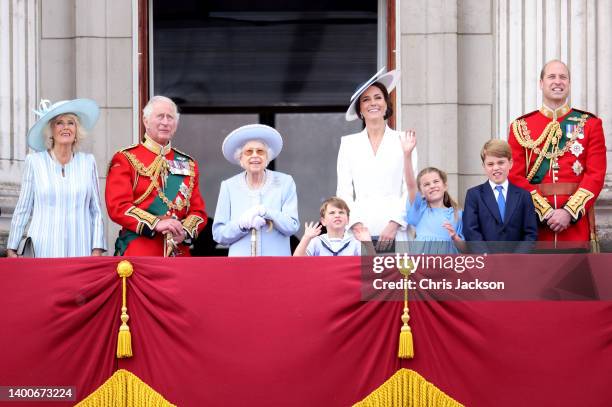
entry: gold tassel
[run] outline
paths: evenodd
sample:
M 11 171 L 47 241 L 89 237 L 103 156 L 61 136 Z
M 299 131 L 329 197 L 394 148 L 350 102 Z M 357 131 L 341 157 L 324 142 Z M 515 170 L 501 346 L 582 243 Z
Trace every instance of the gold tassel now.
M 400 333 L 399 342 L 398 357 L 404 359 L 409 359 L 414 357 L 414 352 L 413 339 L 411 329 L 408 323 L 410 318 L 409 316 L 407 303 L 405 303 L 404 312 L 401 318 L 403 322 Z
M 408 280 L 411 273 L 414 268 L 414 265 L 410 259 L 402 264 L 400 264 L 399 271 L 404 277 L 404 304 L 403 313 L 401 317 L 403 324 L 400 331 L 398 354 L 398 358 L 405 359 L 410 359 L 414 357 L 414 352 L 413 337 L 410 326 L 408 325 L 408 321 L 410 320 L 408 304 Z
M 127 291 L 126 278 L 131 276 L 133 273 L 133 267 L 129 261 L 123 260 L 117 265 L 117 271 L 120 278 L 122 278 L 122 298 L 121 319 L 122 323 L 118 335 L 117 351 L 116 358 L 123 358 L 132 357 L 131 335 L 129 327 L 127 324 L 129 317 L 127 313 L 127 303 L 126 299 L 127 295 Z

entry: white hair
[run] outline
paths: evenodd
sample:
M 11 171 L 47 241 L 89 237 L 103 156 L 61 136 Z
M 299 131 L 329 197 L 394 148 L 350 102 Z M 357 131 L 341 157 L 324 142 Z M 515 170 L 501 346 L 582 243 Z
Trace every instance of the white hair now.
M 258 139 L 250 139 L 252 140 L 248 140 L 235 150 L 233 157 L 234 157 L 235 161 L 240 162 L 240 157 L 241 159 L 243 149 L 246 144 L 253 141 L 258 142 L 262 144 L 266 150 L 267 153 L 266 158 L 266 168 L 268 164 L 273 153 L 272 149 L 269 147 L 265 141 Z
M 153 104 L 157 102 L 164 102 L 170 104 L 174 110 L 176 122 L 178 123 L 180 114 L 178 112 L 178 108 L 176 104 L 175 104 L 173 100 L 165 96 L 159 95 L 155 95 L 149 100 L 143 109 L 143 117 L 147 119 L 149 118 L 152 112 L 153 108 Z

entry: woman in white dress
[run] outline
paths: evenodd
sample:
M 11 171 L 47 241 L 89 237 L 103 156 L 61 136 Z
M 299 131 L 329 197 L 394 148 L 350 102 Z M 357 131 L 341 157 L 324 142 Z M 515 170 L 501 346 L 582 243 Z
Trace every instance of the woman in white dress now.
M 385 67 L 359 87 L 352 97 L 346 116 L 347 121 L 361 119 L 365 127 L 361 132 L 342 137 L 337 162 L 337 171 L 338 179 L 336 195 L 347 202 L 351 211 L 351 229 L 354 233 L 366 227 L 381 251 L 391 249 L 394 241 L 408 241 L 405 209 L 407 194 L 403 166 L 404 160 L 400 138 L 400 133 L 389 128 L 385 121 L 393 114 L 389 93 L 395 88 L 400 76 L 398 71 L 385 72 Z
M 26 157 L 25 167 L 19 199 L 13 215 L 7 249 L 7 257 L 18 257 L 16 252 L 28 221 L 31 221 L 26 235 L 31 238 L 35 257 L 70 257 L 96 255 L 101 255 L 106 249 L 98 183 L 98 173 L 93 155 L 76 151 L 76 147 L 85 135 L 85 131 L 92 129 L 99 117 L 99 108 L 94 101 L 86 99 L 76 99 L 52 104 L 48 101 L 42 100 L 40 110 L 34 112 L 41 117 L 28 132 L 28 144 L 35 152 Z

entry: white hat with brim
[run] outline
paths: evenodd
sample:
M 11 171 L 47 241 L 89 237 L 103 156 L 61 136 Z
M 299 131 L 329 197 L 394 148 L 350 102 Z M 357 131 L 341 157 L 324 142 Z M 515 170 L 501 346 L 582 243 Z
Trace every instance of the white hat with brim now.
M 222 151 L 224 156 L 230 163 L 240 165 L 239 161 L 235 159 L 234 155 L 236 150 L 243 147 L 247 142 L 257 140 L 265 142 L 271 151 L 271 156 L 267 158 L 271 161 L 277 157 L 281 151 L 283 146 L 283 141 L 279 132 L 275 129 L 269 126 L 260 124 L 252 124 L 243 126 L 232 131 L 225 139 L 222 146 Z
M 33 110 L 35 114 L 39 116 L 39 120 L 28 130 L 27 140 L 29 147 L 36 151 L 43 151 L 47 149 L 44 137 L 43 130 L 47 123 L 53 118 L 59 115 L 71 113 L 76 115 L 79 119 L 81 126 L 88 131 L 92 129 L 97 121 L 99 116 L 100 110 L 96 102 L 89 99 L 75 99 L 60 101 L 52 104 L 47 100 L 41 100 L 39 110 Z
M 400 71 L 395 70 L 385 73 L 386 67 L 384 67 L 367 81 L 358 87 L 355 93 L 351 97 L 349 106 L 345 116 L 347 121 L 352 121 L 359 118 L 357 114 L 356 107 L 360 95 L 366 91 L 372 84 L 377 82 L 383 84 L 389 93 L 395 88 L 400 78 Z

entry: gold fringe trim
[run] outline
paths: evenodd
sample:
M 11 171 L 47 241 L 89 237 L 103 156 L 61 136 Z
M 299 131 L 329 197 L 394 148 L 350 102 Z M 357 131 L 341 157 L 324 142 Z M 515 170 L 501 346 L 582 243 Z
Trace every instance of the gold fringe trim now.
M 128 261 L 123 259 L 117 266 L 117 272 L 122 281 L 122 301 L 121 316 L 120 318 L 122 322 L 118 335 L 117 349 L 116 358 L 123 358 L 132 357 L 133 355 L 131 343 L 131 335 L 129 327 L 127 324 L 129 317 L 127 313 L 127 290 L 126 279 L 133 274 L 133 265 Z
M 141 406 L 154 407 L 169 407 L 174 406 L 158 393 L 134 374 L 126 370 L 120 369 L 115 372 L 108 380 L 92 393 L 75 406 L 80 407 L 106 407 L 111 406 L 124 407 L 137 407 Z
M 406 406 L 413 407 L 463 407 L 463 405 L 451 398 L 415 371 L 403 368 L 399 370 L 384 383 L 365 398 L 353 406 L 356 407 L 402 407 Z

